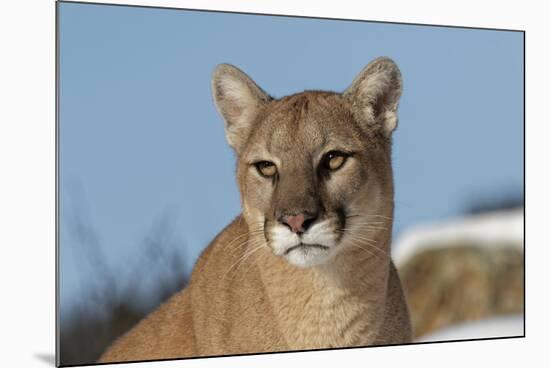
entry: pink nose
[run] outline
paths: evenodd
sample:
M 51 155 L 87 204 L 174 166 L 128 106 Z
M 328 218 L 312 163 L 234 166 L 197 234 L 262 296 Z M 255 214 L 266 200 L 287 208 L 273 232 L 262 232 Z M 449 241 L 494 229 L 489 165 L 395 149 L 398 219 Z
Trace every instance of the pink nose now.
M 291 229 L 294 233 L 302 232 L 304 231 L 303 226 L 305 219 L 305 218 L 304 214 L 298 214 L 300 215 L 292 216 L 284 216 L 283 219 L 283 223 L 287 224 Z

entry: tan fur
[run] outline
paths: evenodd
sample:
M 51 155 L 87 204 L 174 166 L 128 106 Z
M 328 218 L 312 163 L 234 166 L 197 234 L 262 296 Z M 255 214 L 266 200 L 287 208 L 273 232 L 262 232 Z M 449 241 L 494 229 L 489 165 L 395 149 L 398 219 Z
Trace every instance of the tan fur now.
M 414 327 L 415 337 L 421 337 L 455 324 L 484 319 L 501 315 L 523 313 L 524 301 L 523 253 L 516 245 L 503 243 L 488 247 L 479 244 L 474 240 L 443 242 L 439 247 L 429 248 L 416 254 L 400 267 L 400 271 L 403 287 L 409 303 L 412 323 Z
M 340 347 L 406 343 L 411 341 L 410 319 L 398 275 L 389 255 L 390 251 L 393 204 L 393 186 L 391 166 L 391 132 L 397 124 L 397 107 L 401 89 L 401 78 L 396 65 L 385 57 L 370 63 L 343 94 L 310 91 L 274 100 L 236 67 L 220 65 L 214 74 L 212 85 L 216 104 L 225 121 L 226 137 L 238 156 L 237 172 L 243 211 L 205 250 L 196 264 L 189 285 L 114 343 L 101 358 L 100 362 L 158 359 Z M 284 224 L 285 215 L 307 214 L 312 220 L 303 233 L 292 233 Z M 333 172 L 325 170 L 323 163 L 329 151 L 351 152 L 342 167 Z M 277 175 L 271 178 L 262 177 L 254 165 L 259 161 L 271 161 L 277 168 Z

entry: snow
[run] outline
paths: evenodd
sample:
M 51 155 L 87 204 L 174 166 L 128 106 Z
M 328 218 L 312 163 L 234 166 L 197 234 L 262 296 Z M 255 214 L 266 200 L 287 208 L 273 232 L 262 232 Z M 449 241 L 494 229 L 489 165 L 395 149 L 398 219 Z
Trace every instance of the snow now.
M 420 338 L 414 341 L 417 342 L 442 341 L 484 338 L 509 337 L 516 336 L 524 336 L 524 322 L 522 314 L 514 314 L 499 317 L 495 317 L 474 322 L 463 323 L 442 329 Z
M 392 258 L 398 267 L 404 264 L 411 256 L 424 250 L 442 247 L 452 242 L 474 242 L 477 246 L 492 247 L 505 245 L 515 246 L 523 250 L 524 234 L 524 225 L 523 208 L 511 210 L 494 212 L 471 216 L 457 220 L 420 225 L 412 228 L 398 237 L 392 250 Z

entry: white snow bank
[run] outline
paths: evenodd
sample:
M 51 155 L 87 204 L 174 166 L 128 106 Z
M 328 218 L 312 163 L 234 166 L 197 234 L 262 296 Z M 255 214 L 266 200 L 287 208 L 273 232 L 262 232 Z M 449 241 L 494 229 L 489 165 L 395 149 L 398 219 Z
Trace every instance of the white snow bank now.
M 495 212 L 471 216 L 457 220 L 416 226 L 405 232 L 398 237 L 392 249 L 392 257 L 397 266 L 403 265 L 411 256 L 423 250 L 440 247 L 455 241 L 472 241 L 481 246 L 500 246 L 504 244 L 515 246 L 522 249 L 524 240 L 523 208 L 512 210 Z
M 442 341 L 470 339 L 481 338 L 507 337 L 514 336 L 522 336 L 524 332 L 523 314 L 514 314 L 501 317 L 496 317 L 474 322 L 468 322 L 444 328 L 415 340 L 415 342 Z

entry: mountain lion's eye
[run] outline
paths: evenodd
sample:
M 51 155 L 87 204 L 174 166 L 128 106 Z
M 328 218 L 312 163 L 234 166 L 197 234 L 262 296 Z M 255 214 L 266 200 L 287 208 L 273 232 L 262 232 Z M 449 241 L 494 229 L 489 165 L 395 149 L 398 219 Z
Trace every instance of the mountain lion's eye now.
M 262 161 L 254 164 L 256 168 L 260 174 L 261 175 L 265 177 L 270 177 L 274 176 L 277 172 L 277 169 L 274 163 L 269 161 Z
M 342 167 L 346 161 L 349 155 L 345 153 L 337 151 L 330 151 L 330 152 L 326 154 L 324 160 L 324 164 L 325 168 L 331 171 L 335 171 Z

